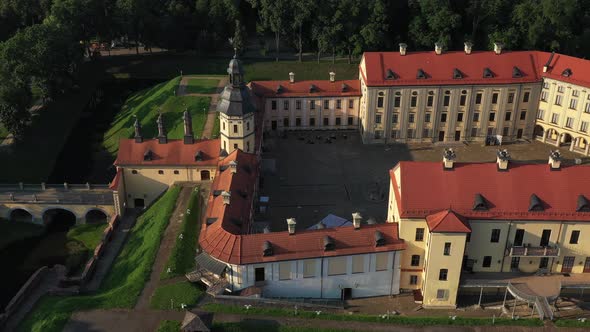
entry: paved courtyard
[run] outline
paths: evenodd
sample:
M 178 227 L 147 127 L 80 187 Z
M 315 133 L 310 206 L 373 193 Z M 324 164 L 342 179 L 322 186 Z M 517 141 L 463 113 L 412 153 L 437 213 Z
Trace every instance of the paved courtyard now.
M 379 222 L 385 222 L 387 211 L 387 200 L 389 189 L 389 170 L 402 160 L 430 161 L 441 161 L 444 147 L 430 144 L 408 145 L 404 144 L 388 145 L 363 145 L 357 132 L 347 131 L 306 131 L 302 132 L 288 132 L 286 137 L 281 137 L 276 133 L 265 136 L 263 160 L 263 176 L 261 195 L 270 197 L 267 214 L 256 217 L 261 221 L 269 221 L 272 231 L 286 230 L 286 219 L 292 217 L 297 219 L 298 229 L 303 229 L 315 224 L 330 213 L 350 220 L 352 212 L 360 212 L 365 220 L 372 218 Z M 505 145 L 501 148 L 507 148 L 511 154 L 513 162 L 547 163 L 549 152 L 554 147 L 538 142 Z M 479 143 L 454 147 L 458 162 L 495 162 L 498 146 L 483 146 Z M 574 158 L 582 158 L 562 147 L 561 151 L 565 164 L 574 164 Z M 325 139 L 335 137 L 328 143 Z M 587 157 L 583 162 L 588 162 Z

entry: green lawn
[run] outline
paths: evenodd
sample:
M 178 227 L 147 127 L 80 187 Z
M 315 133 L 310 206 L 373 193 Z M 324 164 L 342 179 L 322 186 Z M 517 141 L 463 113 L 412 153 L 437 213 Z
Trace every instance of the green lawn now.
M 215 118 L 215 120 L 211 135 L 211 138 L 219 138 L 220 134 L 220 122 L 218 114 Z
M 207 79 L 193 78 L 188 80 L 188 84 L 186 90 L 187 93 L 211 94 L 216 92 L 219 80 L 211 79 Z
M 155 203 L 139 217 L 124 247 L 114 263 L 113 267 L 106 277 L 97 293 L 92 295 L 63 297 L 55 296 L 44 296 L 37 304 L 31 313 L 29 313 L 19 327 L 19 331 L 56 331 L 61 331 L 72 313 L 78 310 L 120 308 L 130 308 L 134 306 L 151 272 L 151 268 L 161 241 L 163 234 L 173 210 L 181 188 L 175 186 L 170 189 Z
M 182 310 L 182 303 L 189 307 L 194 307 L 204 292 L 198 285 L 185 281 L 180 282 L 166 285 L 158 287 L 150 300 L 150 306 L 152 309 L 169 310 Z
M 351 332 L 354 330 L 342 329 L 328 329 L 308 327 L 284 326 L 279 326 L 275 321 L 252 320 L 250 321 L 246 320 L 241 322 L 229 323 L 214 323 L 211 330 L 213 332 L 258 332 L 262 331 L 269 332 Z
M 15 242 L 28 238 L 35 237 L 40 235 L 45 231 L 43 226 L 30 223 L 20 222 L 10 222 L 6 220 L 0 218 L 0 234 L 2 234 L 0 237 L 0 250 L 6 247 Z
M 181 323 L 177 321 L 165 320 L 161 321 L 159 326 L 157 332 L 179 332 L 181 327 Z
M 94 223 L 92 224 L 84 224 L 76 226 L 70 229 L 67 234 L 67 238 L 69 239 L 78 241 L 84 244 L 85 247 L 90 250 L 94 250 L 99 243 L 102 239 L 104 231 L 108 225 L 105 223 Z
M 356 321 L 367 322 L 388 323 L 398 325 L 429 326 L 447 325 L 470 326 L 485 326 L 492 325 L 492 318 L 469 318 L 457 317 L 454 321 L 448 317 L 422 317 L 392 316 L 388 319 L 384 319 L 376 315 L 355 314 L 351 315 L 344 314 L 322 313 L 318 315 L 313 311 L 309 311 L 299 310 L 296 315 L 293 310 L 278 308 L 252 307 L 248 310 L 241 306 L 235 306 L 211 303 L 204 305 L 202 309 L 207 311 L 224 313 L 275 316 L 279 317 L 288 316 L 295 316 L 300 318 L 345 321 Z M 536 319 L 524 319 L 514 320 L 507 318 L 495 318 L 495 325 L 504 326 L 543 326 L 543 321 Z
M 169 81 L 158 84 L 153 87 L 138 92 L 129 97 L 124 104 L 119 114 L 115 116 L 109 130 L 104 134 L 103 145 L 106 150 L 115 156 L 118 149 L 119 139 L 134 137 L 134 115 L 138 117 L 142 126 L 142 135 L 146 138 L 152 138 L 157 136 L 157 123 L 158 111 L 163 113 L 164 121 L 169 138 L 182 138 L 184 134 L 182 114 L 186 108 L 192 114 L 194 136 L 199 138 L 203 130 L 207 112 L 202 109 L 208 110 L 210 102 L 210 97 L 175 96 L 175 91 L 180 81 L 180 76 Z
M 182 239 L 178 238 L 177 239 L 164 269 L 161 273 L 160 279 L 163 280 L 182 275 L 194 269 L 195 265 L 195 255 L 198 244 L 198 239 L 200 227 L 200 188 L 196 187 L 191 194 L 187 207 L 187 211 L 185 212 L 179 234 L 182 234 Z M 167 272 L 170 268 L 170 273 Z
M 579 321 L 576 319 L 559 319 L 554 322 L 555 326 L 560 327 L 582 328 L 590 328 L 590 320 L 588 319 L 582 322 L 583 321 Z

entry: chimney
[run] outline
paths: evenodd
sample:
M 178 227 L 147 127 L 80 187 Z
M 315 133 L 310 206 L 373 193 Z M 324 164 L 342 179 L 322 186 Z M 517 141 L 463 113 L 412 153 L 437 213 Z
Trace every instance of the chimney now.
M 362 218 L 361 214 L 358 212 L 352 213 L 353 225 L 355 229 L 359 229 L 361 224 Z
M 548 163 L 550 166 L 550 170 L 559 170 L 560 168 L 561 160 L 561 156 L 559 151 L 557 150 L 555 150 L 550 152 Z
M 167 143 L 167 139 L 166 132 L 163 121 L 163 117 L 161 113 L 160 113 L 157 119 L 158 135 L 158 140 L 159 144 L 165 144 Z
M 230 192 L 226 191 L 222 191 L 221 195 L 223 199 L 223 204 L 226 205 L 230 205 L 230 199 L 231 195 Z
M 232 174 L 236 174 L 237 173 L 237 169 L 238 163 L 236 161 L 232 161 L 229 163 L 229 167 Z
M 143 142 L 143 138 L 141 134 L 141 126 L 138 120 L 137 116 L 135 116 L 135 121 L 134 126 L 135 134 L 134 138 L 136 143 L 141 143 Z
M 494 50 L 495 54 L 497 54 L 498 55 L 502 53 L 503 44 L 499 42 L 494 42 Z
M 445 149 L 443 153 L 443 169 L 447 170 L 455 168 L 454 167 L 454 161 L 456 158 L 456 154 L 452 148 L 448 148 L 450 149 Z
M 288 231 L 289 235 L 291 235 L 295 234 L 296 223 L 296 219 L 294 218 L 289 218 L 287 219 Z
M 464 48 L 465 54 L 469 55 L 470 53 L 471 55 L 473 45 L 470 41 L 466 41 L 465 43 L 464 41 Z
M 509 154 L 508 150 L 504 149 L 502 150 L 498 150 L 497 153 L 497 164 L 498 170 L 503 171 L 504 171 L 508 170 L 508 166 L 510 158 L 510 154 Z
M 443 48 L 443 47 L 442 43 L 438 42 L 436 42 L 435 45 L 435 53 L 438 55 L 442 54 Z
M 289 75 L 289 79 L 290 83 L 294 83 L 295 81 L 295 74 L 294 72 L 290 72 Z
M 336 73 L 334 72 L 330 72 L 329 74 L 330 78 L 330 82 L 333 82 L 331 83 L 335 82 L 335 77 Z
M 400 43 L 399 46 L 399 51 L 401 56 L 405 56 L 406 54 L 407 46 L 408 45 L 404 43 Z
M 187 110 L 185 110 L 183 115 L 184 125 L 184 144 L 193 144 L 194 142 L 194 138 L 192 128 L 192 119 Z
M 551 64 L 553 58 L 555 54 L 554 50 L 543 67 L 543 71 L 544 73 L 548 71 Z

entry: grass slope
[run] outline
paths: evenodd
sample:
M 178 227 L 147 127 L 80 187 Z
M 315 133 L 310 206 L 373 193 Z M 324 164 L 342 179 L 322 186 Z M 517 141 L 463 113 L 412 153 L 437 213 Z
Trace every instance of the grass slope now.
M 191 271 L 195 266 L 195 254 L 198 243 L 198 239 L 200 227 L 200 188 L 196 187 L 192 192 L 187 207 L 187 211 L 185 212 L 179 234 L 182 234 L 183 238 L 177 238 L 175 244 L 169 257 L 165 267 L 161 273 L 160 279 L 163 280 L 183 275 L 187 272 Z M 170 268 L 170 273 L 167 272 Z
M 95 224 L 84 224 L 76 226 L 70 229 L 67 234 L 67 239 L 75 240 L 82 243 L 86 248 L 93 251 L 102 239 L 104 231 L 107 226 L 107 223 L 97 223 Z
M 211 330 L 213 332 L 258 332 L 262 331 L 269 332 L 352 332 L 355 330 L 340 329 L 304 327 L 288 326 L 281 326 L 273 321 L 251 320 L 252 321 L 245 320 L 240 322 L 224 323 L 214 323 Z
M 202 109 L 208 110 L 210 97 L 175 96 L 175 91 L 180 81 L 180 76 L 169 81 L 158 84 L 151 88 L 145 89 L 134 94 L 128 98 L 122 107 L 120 113 L 115 116 L 109 130 L 104 134 L 103 147 L 114 156 L 118 149 L 119 139 L 133 137 L 135 120 L 134 115 L 138 117 L 142 126 L 142 135 L 146 138 L 157 137 L 157 127 L 156 123 L 158 112 L 162 112 L 169 138 L 183 138 L 183 123 L 182 114 L 187 108 L 193 117 L 193 130 L 196 138 L 201 135 L 207 115 Z
M 157 332 L 179 332 L 181 327 L 181 323 L 177 321 L 165 320 L 161 321 L 159 326 Z
M 211 135 L 211 138 L 219 138 L 220 136 L 220 122 L 219 117 L 217 114 L 215 117 L 215 120 Z
M 187 281 L 182 281 L 175 283 L 161 286 L 157 288 L 150 300 L 150 306 L 152 309 L 169 310 L 184 310 L 181 305 L 184 304 L 189 307 L 194 307 L 199 299 L 200 299 L 204 292 L 200 287 Z
M 194 78 L 189 80 L 186 89 L 186 93 L 190 93 L 211 94 L 216 92 L 219 80 L 211 79 L 206 79 Z
M 0 237 L 0 250 L 15 242 L 25 239 L 41 235 L 44 231 L 44 226 L 29 223 L 19 222 L 11 222 L 0 218 L 0 234 L 3 234 Z
M 45 332 L 50 331 L 61 331 L 74 311 L 87 309 L 130 308 L 135 304 L 150 274 L 163 234 L 173 210 L 181 188 L 175 186 L 170 189 L 142 215 L 138 219 L 130 234 L 129 238 L 97 293 L 92 295 L 64 297 L 52 296 L 44 296 L 26 317 L 19 327 L 19 331 Z

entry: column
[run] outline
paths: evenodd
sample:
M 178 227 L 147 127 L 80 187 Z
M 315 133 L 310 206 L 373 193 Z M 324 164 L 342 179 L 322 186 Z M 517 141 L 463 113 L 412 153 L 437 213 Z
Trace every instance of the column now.
M 590 148 L 590 142 L 586 142 L 586 145 L 584 154 L 587 156 L 588 156 L 590 151 L 589 152 Z
M 578 139 L 579 138 L 572 138 L 571 143 L 569 149 L 569 151 L 573 151 L 575 145 Z
M 548 134 L 549 132 L 549 130 L 545 130 L 543 131 L 542 142 L 545 143 L 546 143 Z

